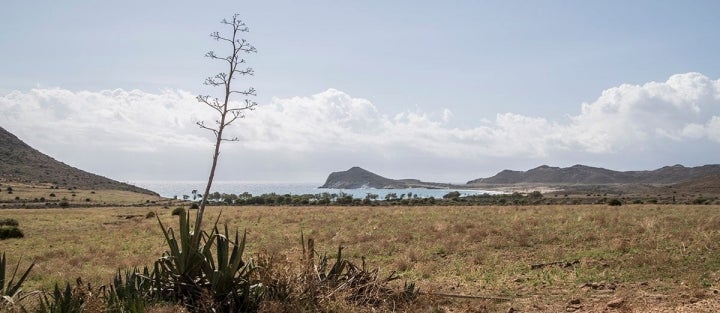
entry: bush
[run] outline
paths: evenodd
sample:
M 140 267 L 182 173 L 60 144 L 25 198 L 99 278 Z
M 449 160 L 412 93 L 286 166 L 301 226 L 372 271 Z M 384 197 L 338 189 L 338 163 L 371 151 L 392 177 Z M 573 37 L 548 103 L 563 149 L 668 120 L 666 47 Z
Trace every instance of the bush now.
M 706 199 L 702 197 L 698 197 L 691 202 L 694 204 L 705 204 L 706 202 L 708 203 L 710 202 L 709 199 Z
M 64 200 L 63 200 L 59 202 L 59 206 L 63 208 L 68 208 L 70 204 L 69 203 L 65 198 Z
M 19 224 L 17 220 L 10 218 L 3 218 L 5 219 L 0 219 L 0 226 L 19 226 Z
M 151 211 L 147 213 L 145 217 L 147 219 L 152 218 L 156 216 L 155 212 Z
M 543 198 L 543 196 L 541 192 L 539 191 L 534 191 L 530 193 L 529 192 L 528 197 L 532 198 L 537 199 Z
M 24 235 L 20 229 L 15 226 L 0 226 L 0 240 L 12 238 L 22 238 L 25 236 Z
M 618 199 L 613 199 L 608 202 L 608 204 L 611 206 L 621 206 L 622 204 L 622 202 Z
M 195 210 L 199 209 L 199 207 L 197 203 L 192 203 L 189 208 L 191 210 Z
M 185 209 L 182 207 L 178 207 L 174 209 L 173 210 L 171 214 L 174 215 L 184 215 L 185 213 Z
M 452 191 L 443 196 L 444 199 L 452 200 L 456 200 L 457 199 L 461 196 L 460 192 L 456 191 Z

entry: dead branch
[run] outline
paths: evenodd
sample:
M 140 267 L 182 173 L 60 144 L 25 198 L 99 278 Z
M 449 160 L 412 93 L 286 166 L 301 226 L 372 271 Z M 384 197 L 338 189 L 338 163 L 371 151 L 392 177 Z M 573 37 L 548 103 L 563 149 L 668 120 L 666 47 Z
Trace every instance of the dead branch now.
M 544 263 L 532 264 L 531 266 L 531 270 L 543 268 L 548 266 L 552 266 L 557 265 L 561 267 L 570 267 L 574 265 L 578 264 L 581 262 L 578 260 L 575 260 L 571 261 L 559 261 Z
M 442 297 L 456 298 L 467 299 L 488 300 L 499 301 L 511 301 L 513 298 L 494 296 L 488 296 L 466 295 L 450 294 L 442 293 L 438 293 L 430 292 L 432 293 L 424 292 L 418 292 L 419 295 L 435 296 Z

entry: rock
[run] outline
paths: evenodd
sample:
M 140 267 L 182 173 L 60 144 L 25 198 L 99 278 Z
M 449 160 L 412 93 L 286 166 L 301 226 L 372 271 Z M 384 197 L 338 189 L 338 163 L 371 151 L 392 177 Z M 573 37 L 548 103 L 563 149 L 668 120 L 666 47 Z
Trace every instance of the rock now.
M 625 299 L 621 297 L 619 297 L 611 300 L 607 303 L 607 307 L 612 308 L 619 308 L 623 306 L 625 302 Z

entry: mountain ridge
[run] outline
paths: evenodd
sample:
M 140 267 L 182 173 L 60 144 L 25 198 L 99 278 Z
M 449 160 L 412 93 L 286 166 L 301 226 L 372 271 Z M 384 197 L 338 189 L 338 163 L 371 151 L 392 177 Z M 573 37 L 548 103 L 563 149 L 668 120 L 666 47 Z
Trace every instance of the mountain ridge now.
M 391 179 L 379 175 L 356 166 L 345 171 L 333 172 L 329 175 L 326 181 L 320 188 L 352 189 L 363 188 L 389 189 L 424 188 L 449 188 L 486 189 L 525 186 L 553 186 L 561 188 L 572 186 L 615 186 L 628 185 L 667 186 L 686 183 L 690 186 L 695 186 L 692 182 L 700 180 L 697 184 L 704 186 L 713 186 L 720 174 L 720 164 L 712 164 L 693 167 L 688 167 L 678 164 L 670 166 L 666 166 L 653 170 L 629 171 L 616 171 L 603 168 L 577 164 L 572 166 L 563 168 L 544 165 L 525 171 L 504 170 L 493 176 L 469 181 L 465 184 L 449 184 L 426 182 L 415 179 Z
M 129 191 L 152 195 L 159 195 L 154 192 L 143 188 L 120 182 L 76 168 L 61 162 L 33 148 L 0 126 L 0 180 L 27 183 L 47 183 L 67 188 L 114 190 L 120 190 Z
M 618 184 L 654 184 L 663 185 L 674 184 L 711 175 L 720 175 L 720 164 L 712 164 L 693 167 L 688 167 L 678 164 L 670 166 L 666 166 L 653 170 L 631 171 L 616 171 L 608 169 L 577 164 L 572 166 L 563 168 L 544 165 L 525 171 L 504 170 L 491 177 L 475 179 L 467 182 L 468 185 L 495 184 L 526 184 L 530 183 L 545 184 L 580 184 L 595 185 Z

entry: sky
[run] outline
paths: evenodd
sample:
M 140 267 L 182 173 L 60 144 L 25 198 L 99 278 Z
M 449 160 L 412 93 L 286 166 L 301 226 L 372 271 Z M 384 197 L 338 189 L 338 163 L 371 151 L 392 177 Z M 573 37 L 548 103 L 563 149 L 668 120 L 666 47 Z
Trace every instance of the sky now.
M 213 111 L 194 100 L 198 94 L 222 97 L 222 91 L 202 85 L 205 78 L 224 70 L 220 64 L 202 56 L 210 50 L 224 56 L 229 48 L 209 38 L 211 31 L 228 32 L 220 21 L 237 13 L 251 31 L 243 35 L 259 52 L 244 56 L 256 74 L 233 81 L 237 89 L 255 88 L 257 108 L 227 128 L 240 141 L 223 143 L 217 180 L 323 182 L 329 173 L 359 166 L 389 178 L 413 178 L 441 182 L 462 182 L 492 175 L 504 169 L 527 170 L 544 164 L 561 167 L 582 164 L 620 170 L 646 170 L 677 164 L 692 166 L 717 163 L 720 146 L 720 27 L 719 1 L 296 1 L 129 1 L 7 1 L 0 12 L 0 125 L 40 151 L 73 166 L 122 181 L 204 180 L 208 174 L 213 146 L 212 134 L 197 127 L 196 121 L 214 121 Z

